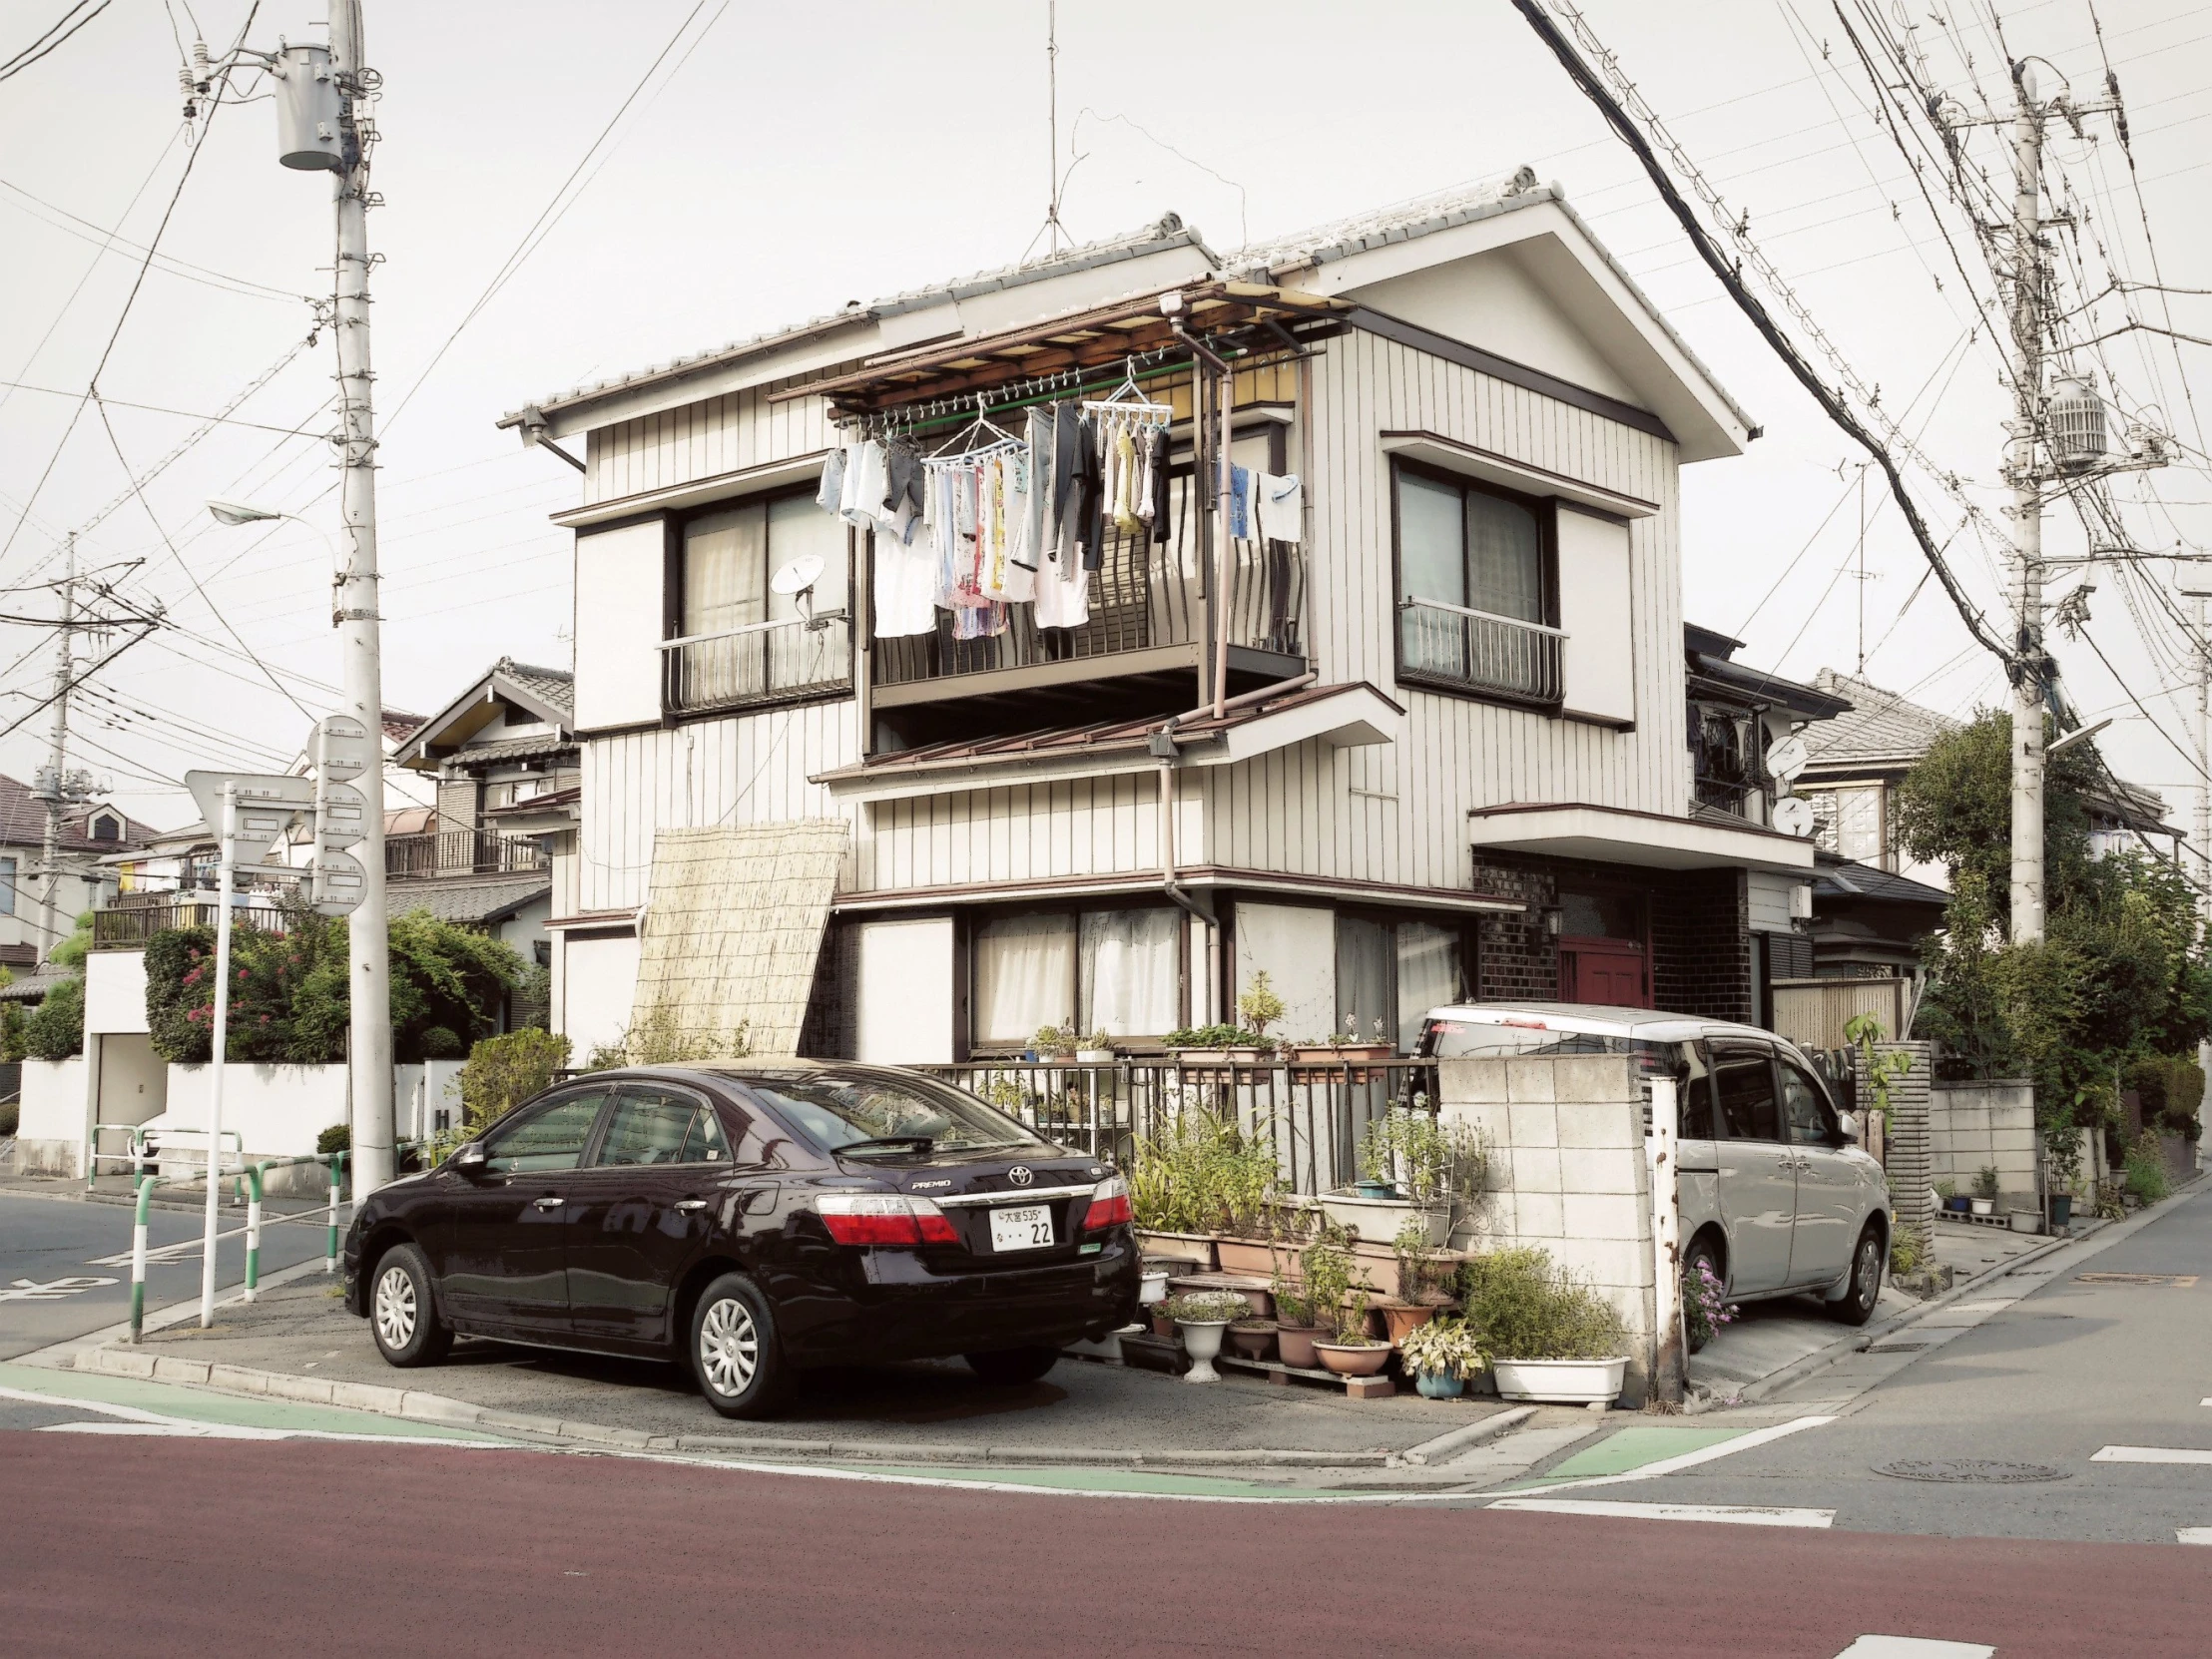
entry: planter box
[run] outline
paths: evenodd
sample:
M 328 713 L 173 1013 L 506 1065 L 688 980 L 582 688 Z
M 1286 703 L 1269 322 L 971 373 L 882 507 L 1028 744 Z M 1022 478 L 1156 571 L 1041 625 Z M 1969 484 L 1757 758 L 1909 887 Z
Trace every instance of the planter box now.
M 2042 1217 L 2038 1211 L 2013 1209 L 2007 1212 L 2008 1223 L 2011 1231 L 2024 1234 L 2040 1234 L 2043 1230 Z
M 1374 1074 L 1363 1062 L 1384 1061 L 1395 1057 L 1394 1045 L 1380 1043 L 1334 1046 L 1326 1044 L 1295 1044 L 1287 1051 L 1293 1063 L 1292 1080 L 1323 1082 L 1340 1079 L 1353 1083 L 1367 1083 Z
M 1212 1272 L 1217 1266 L 1214 1237 L 1207 1235 L 1193 1235 L 1143 1230 L 1137 1232 L 1141 1256 L 1196 1262 L 1200 1272 Z
M 1615 1401 L 1621 1390 L 1627 1359 L 1598 1361 L 1534 1361 L 1494 1360 L 1493 1371 L 1499 1397 L 1516 1401 L 1584 1404 Z
M 1171 1064 L 1189 1067 L 1253 1066 L 1273 1063 L 1273 1052 L 1252 1045 L 1224 1048 L 1193 1048 L 1167 1051 Z
M 1315 1202 L 1333 1222 L 1355 1231 L 1360 1241 L 1390 1248 L 1405 1220 L 1417 1216 L 1425 1222 L 1425 1244 L 1430 1248 L 1438 1248 L 1449 1242 L 1450 1214 L 1448 1205 L 1423 1209 L 1408 1200 L 1361 1198 L 1348 1190 L 1321 1195 Z
M 1254 1274 L 1272 1278 L 1279 1266 L 1289 1275 L 1295 1277 L 1299 1269 L 1299 1248 L 1286 1242 L 1281 1248 L 1281 1262 L 1266 1241 L 1223 1236 L 1215 1240 L 1215 1252 L 1220 1271 L 1225 1273 Z

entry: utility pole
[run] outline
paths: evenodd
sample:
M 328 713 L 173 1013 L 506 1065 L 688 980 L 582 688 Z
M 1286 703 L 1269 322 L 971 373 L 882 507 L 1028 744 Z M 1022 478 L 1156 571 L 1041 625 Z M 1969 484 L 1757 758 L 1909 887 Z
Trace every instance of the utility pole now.
M 2014 379 L 2015 404 L 2006 469 L 2014 494 L 2015 541 L 2014 594 L 2016 627 L 2012 670 L 2010 935 L 2014 943 L 2041 942 L 2045 929 L 2043 604 L 2042 508 L 2036 447 L 2043 414 L 2044 301 L 2048 284 L 2041 235 L 2040 181 L 2043 110 L 2036 100 L 2033 69 L 2023 61 L 2013 67 L 2016 104 L 2011 137 L 2015 190 L 2013 203 L 2011 324 L 2015 348 Z
M 394 1177 L 395 1143 L 385 870 L 378 561 L 375 520 L 375 454 L 370 357 L 368 207 L 369 154 L 375 139 L 368 98 L 377 78 L 365 68 L 361 0 L 328 0 L 330 70 L 340 93 L 341 146 L 333 186 L 336 221 L 335 322 L 340 409 L 342 562 L 336 581 L 335 621 L 341 637 L 343 707 L 365 728 L 377 759 L 356 781 L 364 797 L 365 833 L 359 854 L 364 876 L 361 901 L 349 919 L 349 1046 L 355 1202 Z
M 59 840 L 64 812 L 74 794 L 66 763 L 71 694 L 74 682 L 73 642 L 77 625 L 76 582 L 78 565 L 76 534 L 71 532 L 65 542 L 65 574 L 60 590 L 60 618 L 57 630 L 57 657 L 52 698 L 53 713 L 47 766 L 37 775 L 35 793 L 46 809 L 41 859 L 43 924 L 46 931 L 45 950 L 49 954 L 70 932 L 60 926 L 59 897 Z
M 2193 648 L 2196 659 L 2196 707 L 2195 734 L 2199 779 L 2196 787 L 2192 830 L 2194 859 L 2198 884 L 2199 939 L 2212 927 L 2212 644 L 2207 641 L 2207 600 L 2212 598 L 2212 590 L 2182 590 L 2193 602 Z M 2212 1075 L 2212 1038 L 2199 1043 L 2199 1065 Z

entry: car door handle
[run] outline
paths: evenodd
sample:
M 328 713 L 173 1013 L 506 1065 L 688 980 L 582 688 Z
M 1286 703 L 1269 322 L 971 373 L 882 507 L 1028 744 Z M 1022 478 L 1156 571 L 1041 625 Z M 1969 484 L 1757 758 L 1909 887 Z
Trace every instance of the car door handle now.
M 673 1207 L 677 1212 L 697 1212 L 706 1210 L 708 1206 L 708 1201 L 697 1199 L 687 1199 L 676 1203 Z
M 534 1207 L 547 1211 L 561 1207 L 565 1201 L 559 1197 L 541 1197 L 533 1201 Z

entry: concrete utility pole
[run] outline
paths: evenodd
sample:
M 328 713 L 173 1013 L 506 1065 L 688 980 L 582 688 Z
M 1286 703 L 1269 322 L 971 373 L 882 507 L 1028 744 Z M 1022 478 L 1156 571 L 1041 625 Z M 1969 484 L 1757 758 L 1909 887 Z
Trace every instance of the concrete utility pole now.
M 36 778 L 35 793 L 46 809 L 40 869 L 42 922 L 46 931 L 45 950 L 49 954 L 71 931 L 60 926 L 59 897 L 59 840 L 64 812 L 73 795 L 67 765 L 67 746 L 71 695 L 74 683 L 73 642 L 77 624 L 75 584 L 78 570 L 76 535 L 72 531 L 65 541 L 65 574 L 60 590 L 60 618 L 57 630 L 57 658 L 52 699 L 53 712 L 48 763 Z
M 350 1071 L 355 1201 L 393 1179 L 395 1142 L 385 870 L 378 565 L 375 522 L 374 455 L 366 220 L 370 151 L 375 137 L 369 114 L 360 0 L 328 0 L 330 66 L 341 93 L 341 155 L 334 185 L 337 243 L 335 319 L 340 398 L 342 565 L 337 577 L 335 621 L 341 632 L 343 707 L 364 725 L 379 759 L 356 782 L 365 798 L 366 832 L 360 852 L 365 891 L 349 922 Z
M 2015 542 L 2014 588 L 2017 662 L 2012 678 L 2010 918 L 2013 942 L 2041 942 L 2045 926 L 2044 814 L 2044 690 L 2038 668 L 2044 657 L 2042 519 L 2037 444 L 2043 411 L 2044 300 L 2049 284 L 2041 240 L 2040 181 L 2043 109 L 2036 101 L 2033 71 L 2023 63 L 2014 69 L 2016 108 L 2011 140 L 2015 185 L 2012 230 L 2013 254 L 2011 323 L 2015 349 L 2015 404 L 2006 470 L 2014 491 Z

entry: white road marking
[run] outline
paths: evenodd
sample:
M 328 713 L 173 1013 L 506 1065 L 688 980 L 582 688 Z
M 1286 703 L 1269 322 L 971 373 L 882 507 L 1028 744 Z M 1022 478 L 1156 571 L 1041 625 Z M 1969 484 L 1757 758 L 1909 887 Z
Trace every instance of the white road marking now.
M 2100 1462 L 2196 1465 L 2212 1464 L 2212 1449 L 2194 1448 L 2171 1448 L 2118 1445 L 2106 1445 L 2093 1454 L 2090 1460 Z
M 1655 1478 L 1722 1458 L 1837 1419 L 1832 1415 L 1808 1415 L 1753 1431 L 1702 1448 L 1660 1460 L 1620 1474 L 1574 1478 L 1525 1488 L 1526 1495 Z
M 1820 1528 L 1833 1526 L 1834 1509 L 1658 1503 L 1507 1497 L 1490 1504 L 1489 1508 L 1620 1518 L 1663 1519 L 1747 1525 Z
M 2212 1545 L 2212 1527 L 2191 1527 L 2177 1529 L 2176 1536 L 2177 1543 L 2195 1545 Z
M 149 1248 L 146 1258 L 149 1264 L 178 1262 L 189 1257 L 196 1260 L 204 1245 L 204 1236 L 195 1236 L 166 1246 Z M 134 1257 L 130 1250 L 93 1260 L 86 1265 L 108 1267 L 127 1267 L 132 1265 Z M 217 1234 L 219 1242 L 239 1236 L 246 1232 L 245 1225 Z
M 1838 1655 L 1836 1659 L 1991 1659 L 1997 1649 L 1987 1645 L 1928 1639 L 1877 1635 L 1864 1635 Z
M 276 1439 L 304 1438 L 438 1446 L 501 1447 L 503 1442 L 468 1439 L 449 1440 L 432 1435 L 394 1435 L 307 1429 L 283 1429 L 199 1421 L 115 1403 L 0 1386 L 0 1398 L 92 1411 L 118 1420 L 106 1422 L 84 1421 L 45 1425 L 36 1431 L 53 1432 L 245 1439 Z
M 52 1302 L 96 1288 L 113 1286 L 119 1282 L 112 1278 L 74 1276 L 41 1283 L 25 1278 L 16 1279 L 10 1288 L 0 1289 L 0 1302 Z

